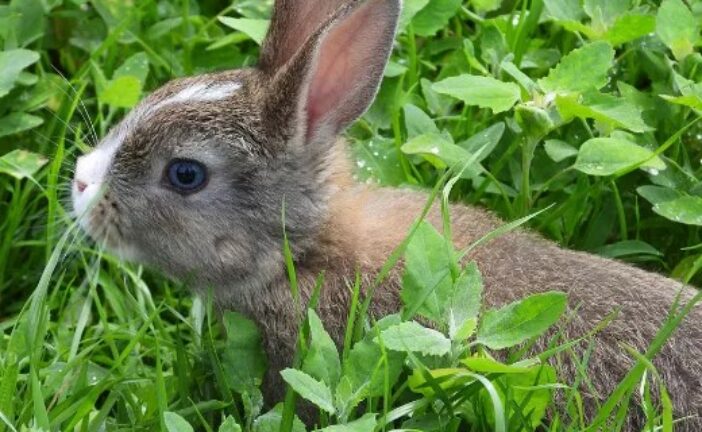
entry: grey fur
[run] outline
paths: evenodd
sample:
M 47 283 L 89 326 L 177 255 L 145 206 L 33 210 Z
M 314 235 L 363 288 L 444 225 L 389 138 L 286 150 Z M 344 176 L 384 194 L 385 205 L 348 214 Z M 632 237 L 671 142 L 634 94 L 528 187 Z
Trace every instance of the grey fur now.
M 376 92 L 390 49 L 399 10 L 399 0 L 370 0 L 366 1 L 278 0 L 271 33 L 264 46 L 261 67 L 173 81 L 154 93 L 137 110 L 142 112 L 194 84 L 241 83 L 242 89 L 224 100 L 168 104 L 140 121 L 127 121 L 116 129 L 125 137 L 111 165 L 105 196 L 89 217 L 109 226 L 106 230 L 91 229 L 91 235 L 176 278 L 187 279 L 200 293 L 213 287 L 219 306 L 242 311 L 260 324 L 272 366 L 267 385 L 268 398 L 282 390 L 277 371 L 289 365 L 295 345 L 297 319 L 286 276 L 282 253 L 281 209 L 285 202 L 287 231 L 293 247 L 303 298 L 308 299 L 318 273 L 324 270 L 327 277 L 318 312 L 336 341 L 341 342 L 350 298 L 348 282 L 360 268 L 367 283 L 376 275 L 388 255 L 402 240 L 427 199 L 425 193 L 355 184 L 350 175 L 343 146 L 334 136 L 367 108 Z M 590 365 L 590 376 L 598 392 L 585 402 L 590 410 L 613 389 L 632 363 L 619 344 L 628 343 L 643 351 L 658 329 L 681 286 L 673 280 L 595 256 L 564 250 L 533 234 L 519 230 L 482 247 L 473 254 L 485 278 L 487 304 L 498 305 L 544 290 L 566 290 L 572 308 L 579 310 L 566 330 L 569 336 L 583 335 L 614 309 L 622 310 L 618 318 L 596 338 L 598 344 Z M 321 57 L 325 40 L 340 35 L 333 32 L 356 19 L 361 8 L 373 18 L 371 38 L 360 34 L 349 41 L 375 55 L 360 55 L 351 66 L 364 70 L 361 76 L 351 82 L 345 96 L 312 123 L 306 101 Z M 666 380 L 678 415 L 702 415 L 702 312 L 697 308 L 655 362 Z M 211 179 L 204 191 L 185 197 L 165 186 L 162 173 L 168 161 L 176 157 L 192 157 L 207 164 Z M 464 247 L 502 224 L 500 220 L 477 208 L 454 205 L 452 210 L 456 244 Z M 372 305 L 372 314 L 377 317 L 399 310 L 400 269 L 396 269 L 388 282 L 379 288 Z M 677 430 L 702 431 L 700 419 L 683 423 Z M 567 362 L 562 371 L 566 380 L 574 378 L 575 367 Z M 438 226 L 442 226 L 437 210 L 428 217 Z M 690 299 L 695 291 L 685 287 L 683 298 Z M 642 420 L 632 416 L 632 428 Z

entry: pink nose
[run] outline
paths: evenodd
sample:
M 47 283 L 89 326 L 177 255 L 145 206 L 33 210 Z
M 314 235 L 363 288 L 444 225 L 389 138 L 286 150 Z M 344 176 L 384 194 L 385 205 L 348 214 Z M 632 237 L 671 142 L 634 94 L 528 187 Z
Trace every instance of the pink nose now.
M 83 193 L 86 189 L 88 185 L 84 182 L 79 180 L 75 180 L 76 189 L 77 189 L 79 193 Z

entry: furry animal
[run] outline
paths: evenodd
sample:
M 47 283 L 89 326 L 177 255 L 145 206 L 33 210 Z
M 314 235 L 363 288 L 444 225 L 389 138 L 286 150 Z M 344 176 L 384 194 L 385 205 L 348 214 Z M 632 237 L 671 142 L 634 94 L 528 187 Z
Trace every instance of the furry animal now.
M 308 299 L 318 273 L 325 270 L 326 281 L 318 311 L 336 341 L 342 340 L 350 296 L 347 283 L 359 268 L 368 279 L 376 275 L 390 252 L 401 243 L 426 200 L 425 193 L 357 184 L 353 181 L 338 134 L 368 108 L 376 93 L 391 50 L 400 8 L 400 0 L 278 0 L 258 67 L 175 80 L 154 92 L 113 129 L 94 151 L 78 160 L 73 187 L 74 206 L 87 233 L 125 258 L 154 266 L 172 277 L 191 281 L 196 290 L 214 289 L 218 305 L 245 313 L 260 324 L 271 365 L 267 395 L 272 397 L 281 385 L 276 372 L 290 363 L 295 346 L 297 318 L 286 277 L 282 246 L 281 209 L 285 202 L 286 228 L 297 266 L 303 298 Z M 472 254 L 484 276 L 487 304 L 501 305 L 530 294 L 548 290 L 567 291 L 571 307 L 580 309 L 566 331 L 571 337 L 584 334 L 615 309 L 622 310 L 617 319 L 598 336 L 589 371 L 596 390 L 587 407 L 608 394 L 633 363 L 618 345 L 626 342 L 644 351 L 663 321 L 681 285 L 672 280 L 610 260 L 566 250 L 531 233 L 519 230 L 483 246 Z M 702 416 L 702 312 L 696 308 L 655 362 L 668 384 L 677 415 Z M 451 208 L 456 246 L 466 246 L 503 223 L 480 208 L 456 205 Z M 400 269 L 396 271 L 374 297 L 371 313 L 377 317 L 399 310 Z M 702 431 L 702 422 L 698 418 L 681 424 L 679 430 Z M 562 371 L 570 379 L 576 374 L 572 363 Z M 683 301 L 691 299 L 695 290 L 684 288 Z M 438 226 L 442 225 L 436 211 L 428 218 Z M 633 414 L 632 426 L 641 420 Z

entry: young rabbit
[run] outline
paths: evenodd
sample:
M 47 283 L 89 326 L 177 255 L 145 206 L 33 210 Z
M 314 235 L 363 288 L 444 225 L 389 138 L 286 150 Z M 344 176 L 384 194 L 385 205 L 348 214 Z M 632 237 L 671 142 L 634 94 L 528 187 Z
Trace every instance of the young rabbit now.
M 118 125 L 93 152 L 78 160 L 73 189 L 74 206 L 87 233 L 127 259 L 151 265 L 174 277 L 187 280 L 203 293 L 213 287 L 218 305 L 245 313 L 260 324 L 271 365 L 267 397 L 282 389 L 276 372 L 290 364 L 295 345 L 298 318 L 287 280 L 283 254 L 281 212 L 285 202 L 286 228 L 295 259 L 303 298 L 308 300 L 319 272 L 325 271 L 325 283 L 318 310 L 329 332 L 341 342 L 350 300 L 348 284 L 359 268 L 368 282 L 376 275 L 392 250 L 401 243 L 426 201 L 425 193 L 357 184 L 352 179 L 338 134 L 365 111 L 374 98 L 391 51 L 401 0 L 278 0 L 258 67 L 176 80 L 156 91 Z M 559 290 L 567 292 L 576 316 L 566 330 L 570 336 L 583 335 L 614 310 L 622 310 L 615 321 L 596 337 L 597 347 L 591 358 L 589 376 L 597 389 L 587 407 L 606 397 L 634 362 L 619 345 L 627 343 L 643 351 L 652 340 L 682 286 L 675 281 L 610 260 L 563 249 L 528 232 L 518 230 L 477 249 L 470 258 L 476 260 L 484 276 L 486 301 L 498 306 L 537 292 Z M 666 381 L 678 415 L 702 416 L 702 311 L 695 309 L 655 362 Z M 467 246 L 503 223 L 482 209 L 456 205 L 451 208 L 456 246 Z M 371 313 L 377 317 L 398 311 L 401 270 L 397 270 L 376 293 Z M 680 424 L 680 430 L 702 430 L 702 422 L 694 419 Z M 575 366 L 565 364 L 564 378 L 573 379 Z M 685 288 L 681 300 L 690 300 L 695 291 Z M 428 218 L 440 227 L 440 216 L 434 211 Z

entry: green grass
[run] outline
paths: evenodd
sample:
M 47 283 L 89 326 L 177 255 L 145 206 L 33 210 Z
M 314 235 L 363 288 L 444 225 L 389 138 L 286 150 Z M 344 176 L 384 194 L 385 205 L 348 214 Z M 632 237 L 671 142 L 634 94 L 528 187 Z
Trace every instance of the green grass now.
M 70 218 L 69 185 L 75 158 L 85 151 L 146 93 L 174 77 L 255 64 L 259 45 L 249 37 L 260 34 L 264 21 L 219 21 L 220 16 L 266 19 L 268 3 L 255 0 L 189 2 L 176 0 L 134 2 L 14 0 L 0 7 L 0 236 L 0 430 L 188 430 L 182 419 L 200 430 L 216 430 L 229 415 L 246 431 L 300 430 L 291 410 L 296 392 L 290 391 L 283 410 L 265 414 L 254 382 L 231 378 L 243 370 L 260 377 L 257 346 L 244 343 L 227 327 L 247 328 L 236 315 L 228 315 L 221 326 L 207 303 L 190 297 L 186 288 L 103 253 L 84 239 Z M 434 187 L 436 197 L 486 206 L 507 219 L 524 223 L 568 247 L 623 259 L 694 284 L 702 279 L 702 192 L 699 162 L 702 158 L 702 108 L 701 1 L 650 1 L 548 0 L 515 1 L 408 0 L 391 65 L 375 106 L 348 133 L 362 180 Z M 320 426 L 356 421 L 352 430 L 501 430 L 581 430 L 588 426 L 581 413 L 581 388 L 587 389 L 587 354 L 578 360 L 583 372 L 576 383 L 557 383 L 548 367 L 531 364 L 518 344 L 510 348 L 510 362 L 524 369 L 511 376 L 495 372 L 502 366 L 490 364 L 479 372 L 459 363 L 468 354 L 492 352 L 470 338 L 470 318 L 458 336 L 439 323 L 443 333 L 426 333 L 432 347 L 393 346 L 393 332 L 406 330 L 392 317 L 367 330 L 362 297 L 350 315 L 346 343 L 337 359 L 314 364 L 308 352 L 333 350 L 311 316 L 306 324 L 297 365 L 304 370 L 336 370 L 341 381 L 316 377 L 317 384 L 293 385 L 302 395 L 315 385 L 335 387 L 340 401 L 320 417 Z M 651 425 L 671 430 L 670 406 L 651 401 L 650 392 L 665 389 L 645 357 L 638 355 L 636 367 L 601 409 L 594 423 L 612 431 L 623 421 L 632 392 L 641 392 Z M 355 399 L 338 388 L 355 389 L 345 365 L 375 365 L 362 377 L 378 388 Z M 454 287 L 464 278 L 475 278 L 475 269 L 441 261 Z M 555 337 L 543 358 L 569 356 L 575 342 Z M 650 357 L 675 327 L 679 317 L 671 317 L 646 355 Z M 446 239 L 420 224 L 414 232 L 447 249 Z M 422 354 L 449 341 L 449 353 L 439 360 Z M 392 259 L 418 254 L 411 237 Z M 558 409 L 549 396 L 559 388 L 567 405 Z M 461 171 L 469 160 L 474 162 L 445 188 L 451 167 Z M 492 91 L 488 97 L 470 92 L 477 84 Z M 542 386 L 532 391 L 514 392 L 513 386 Z M 413 316 L 417 305 L 405 305 L 405 317 Z M 479 333 L 483 318 L 473 317 Z M 548 423 L 537 413 L 549 411 Z M 219 430 L 239 430 L 231 423 Z

